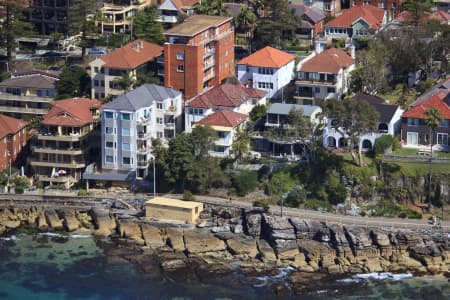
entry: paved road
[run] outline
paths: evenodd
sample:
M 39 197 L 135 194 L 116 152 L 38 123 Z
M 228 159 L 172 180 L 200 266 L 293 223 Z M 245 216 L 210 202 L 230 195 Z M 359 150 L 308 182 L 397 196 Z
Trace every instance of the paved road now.
M 432 229 L 432 227 L 426 220 L 393 218 L 371 217 L 350 216 L 300 209 L 283 207 L 283 215 L 290 217 L 295 217 L 318 220 L 319 221 L 332 222 L 350 225 L 361 225 L 371 227 L 383 227 L 402 228 L 415 230 L 422 229 Z M 196 200 L 201 202 L 239 208 L 249 209 L 253 207 L 251 203 L 233 200 L 230 202 L 229 200 L 221 198 L 204 196 L 195 196 Z M 279 216 L 281 212 L 280 206 L 270 205 L 270 211 Z M 446 221 L 442 224 L 442 229 L 446 232 L 450 233 L 450 222 Z M 181 195 L 173 195 L 178 197 Z

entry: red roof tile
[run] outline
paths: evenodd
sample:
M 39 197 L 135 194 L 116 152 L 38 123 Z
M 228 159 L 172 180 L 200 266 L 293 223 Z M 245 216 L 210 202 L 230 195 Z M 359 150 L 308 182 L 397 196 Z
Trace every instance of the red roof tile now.
M 248 119 L 247 115 L 235 112 L 228 110 L 219 110 L 210 115 L 209 115 L 195 124 L 202 125 L 216 126 L 231 127 L 235 127 L 244 122 Z
M 441 10 L 437 10 L 428 16 L 428 19 L 432 19 L 440 21 L 445 23 L 450 21 L 450 14 L 446 12 Z
M 184 8 L 190 8 L 194 6 L 195 5 L 201 1 L 199 0 L 171 0 L 172 2 L 180 12 Z
M 264 67 L 279 68 L 285 65 L 294 60 L 295 60 L 295 56 L 280 50 L 267 46 L 242 59 L 237 63 L 240 65 L 248 65 L 256 67 Z
M 402 116 L 409 118 L 425 119 L 425 111 L 426 111 L 434 107 L 440 112 L 442 119 L 450 119 L 450 107 L 446 104 L 444 100 L 446 96 L 445 93 L 440 92 L 427 100 L 416 106 L 411 108 L 405 112 Z
M 117 68 L 122 69 L 134 69 L 143 64 L 161 55 L 163 51 L 163 47 L 155 44 L 140 40 L 135 40 L 120 48 L 116 49 L 110 53 L 103 56 L 99 58 L 105 62 L 105 67 Z
M 361 18 L 365 20 L 369 24 L 369 28 L 374 29 L 381 27 L 382 22 L 384 14 L 384 10 L 380 8 L 370 5 L 366 5 L 362 6 L 354 6 L 349 9 L 343 10 L 341 15 L 336 17 L 336 18 L 325 24 L 325 27 L 350 28 L 354 22 Z
M 94 99 L 84 98 L 74 98 L 70 99 L 60 100 L 52 102 L 52 107 L 49 112 L 45 115 L 41 124 L 48 125 L 77 126 L 82 126 L 89 123 L 93 122 L 93 118 L 91 110 L 93 108 L 100 108 L 103 102 Z
M 8 135 L 9 134 L 15 134 L 22 129 L 27 125 L 27 122 L 19 119 L 14 118 L 1 114 L 0 115 L 0 138 L 2 138 Z
M 241 105 L 241 103 L 249 98 L 263 98 L 267 93 L 264 91 L 252 88 L 247 88 L 240 84 L 234 84 L 228 83 L 216 86 L 202 94 L 196 97 L 186 104 L 187 107 L 209 108 L 221 106 L 228 107 L 237 107 Z
M 353 58 L 346 52 L 342 50 L 334 48 L 332 48 L 324 51 L 313 57 L 301 65 L 298 71 L 305 72 L 318 72 L 323 73 L 338 74 L 339 70 L 344 67 L 347 67 L 355 63 Z

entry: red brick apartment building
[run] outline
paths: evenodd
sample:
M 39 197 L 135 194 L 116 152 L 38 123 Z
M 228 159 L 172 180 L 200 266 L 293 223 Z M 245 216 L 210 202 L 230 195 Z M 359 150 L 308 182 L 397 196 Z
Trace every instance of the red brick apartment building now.
M 5 170 L 10 164 L 14 164 L 18 156 L 27 143 L 28 139 L 26 128 L 27 122 L 0 114 L 0 171 Z
M 185 98 L 191 98 L 202 92 L 205 88 L 219 85 L 224 78 L 234 75 L 234 34 L 233 27 L 231 23 L 232 17 L 198 15 L 194 15 L 189 17 L 182 23 L 166 31 L 165 33 L 167 41 L 164 46 L 164 59 L 165 75 L 164 80 L 165 86 L 171 88 L 182 91 Z

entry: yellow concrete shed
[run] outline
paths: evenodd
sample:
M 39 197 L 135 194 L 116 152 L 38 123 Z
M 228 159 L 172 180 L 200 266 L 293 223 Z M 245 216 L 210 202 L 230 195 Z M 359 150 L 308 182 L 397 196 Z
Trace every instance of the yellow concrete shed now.
M 151 218 L 162 220 L 187 222 L 194 223 L 198 220 L 200 214 L 203 210 L 203 203 L 196 202 L 192 201 L 184 201 L 170 198 L 162 197 L 156 197 L 149 200 L 145 203 L 145 213 L 146 217 Z

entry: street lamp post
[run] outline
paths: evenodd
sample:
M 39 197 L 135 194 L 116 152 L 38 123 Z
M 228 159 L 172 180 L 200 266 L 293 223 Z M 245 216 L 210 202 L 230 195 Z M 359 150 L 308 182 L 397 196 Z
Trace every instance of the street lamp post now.
M 155 164 L 155 156 L 151 154 L 150 155 L 151 159 L 152 157 L 153 167 L 153 197 L 156 197 L 156 182 L 155 177 L 156 179 L 156 174 L 155 169 L 156 171 Z

